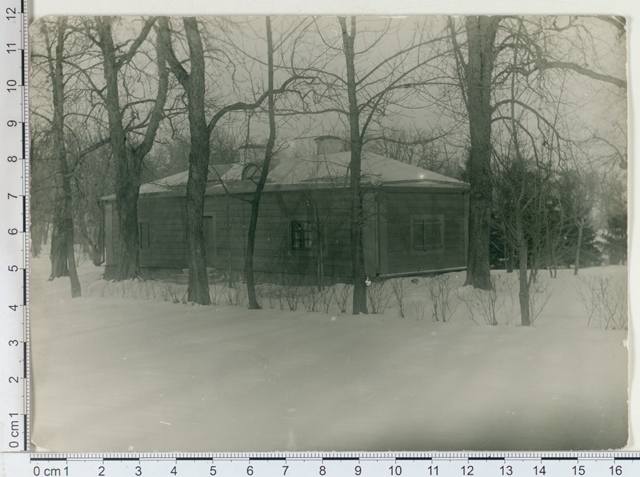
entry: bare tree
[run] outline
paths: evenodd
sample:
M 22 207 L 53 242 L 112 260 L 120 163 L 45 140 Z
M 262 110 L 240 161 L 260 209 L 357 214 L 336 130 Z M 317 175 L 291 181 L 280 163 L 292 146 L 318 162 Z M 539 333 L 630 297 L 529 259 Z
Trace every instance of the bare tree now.
M 81 286 L 77 274 L 74 251 L 74 233 L 72 207 L 71 172 L 68 162 L 65 138 L 64 110 L 65 106 L 65 80 L 63 67 L 65 60 L 65 41 L 69 33 L 66 18 L 62 17 L 56 21 L 53 31 L 55 39 L 50 42 L 48 25 L 43 23 L 43 32 L 46 44 L 46 57 L 52 89 L 53 117 L 51 124 L 51 133 L 53 137 L 53 152 L 57 159 L 59 172 L 61 179 L 60 195 L 55 208 L 50 258 L 52 267 L 50 280 L 63 276 L 69 276 L 71 284 L 71 297 L 81 296 Z
M 333 116 L 348 133 L 351 157 L 348 171 L 351 214 L 350 237 L 352 278 L 354 285 L 353 314 L 367 313 L 366 286 L 362 233 L 367 218 L 363 215 L 363 195 L 361 166 L 363 147 L 366 142 L 384 137 L 384 131 L 408 110 L 425 108 L 425 100 L 415 101 L 421 88 L 441 80 L 434 64 L 447 55 L 440 47 L 444 42 L 425 25 L 414 23 L 415 32 L 412 37 L 400 39 L 401 35 L 395 35 L 405 24 L 391 20 L 361 20 L 364 24 L 375 22 L 377 29 L 370 24 L 359 30 L 355 16 L 347 19 L 339 17 L 340 36 L 322 19 L 314 19 L 315 28 L 296 41 L 295 54 L 291 55 L 291 71 L 303 71 L 316 77 L 307 94 L 303 95 L 304 109 L 290 114 Z M 382 55 L 377 55 L 377 46 L 386 41 L 390 42 Z
M 210 304 L 204 252 L 203 214 L 204 197 L 208 171 L 210 150 L 209 141 L 219 121 L 229 113 L 256 110 L 272 95 L 283 93 L 296 77 L 287 78 L 278 89 L 271 89 L 261 94 L 252 102 L 241 101 L 219 107 L 207 123 L 205 117 L 204 50 L 196 18 L 185 18 L 183 22 L 189 48 L 189 60 L 191 64 L 191 71 L 187 73 L 171 45 L 168 19 L 161 19 L 161 29 L 167 31 L 167 43 L 168 58 L 171 69 L 187 93 L 191 139 L 191 150 L 189 158 L 189 177 L 187 187 L 187 223 L 189 254 L 189 279 L 188 300 L 202 304 Z
M 486 289 L 491 287 L 489 276 L 489 227 L 492 196 L 491 183 L 492 123 L 509 119 L 509 114 L 504 114 L 501 109 L 515 103 L 535 114 L 539 121 L 552 123 L 520 98 L 500 95 L 499 90 L 509 85 L 509 78 L 516 75 L 524 82 L 537 85 L 539 89 L 544 88 L 545 73 L 553 71 L 569 72 L 626 90 L 626 81 L 600 70 L 585 67 L 587 51 L 596 58 L 595 63 L 599 68 L 598 52 L 587 46 L 592 36 L 584 22 L 574 17 L 566 17 L 564 21 L 557 17 L 487 17 L 480 16 L 465 18 L 466 47 L 467 55 L 463 54 L 463 46 L 459 41 L 454 19 L 448 21 L 462 95 L 468 114 L 471 142 L 468 167 L 470 185 L 469 244 L 467 284 Z M 615 24 L 618 31 L 624 36 L 624 21 L 606 17 L 607 22 Z M 527 53 L 516 55 L 517 63 L 509 61 L 515 50 Z
M 274 89 L 274 52 L 271 23 L 271 18 L 267 15 L 266 20 L 267 50 L 268 72 L 268 90 L 267 88 L 268 99 L 269 137 L 267 142 L 264 161 L 261 166 L 260 176 L 251 202 L 251 215 L 248 233 L 247 248 L 245 260 L 245 274 L 247 285 L 249 304 L 249 309 L 260 309 L 256 296 L 253 265 L 253 259 L 255 246 L 256 232 L 261 195 L 266 183 L 267 178 L 272 157 L 277 133 L 276 128 L 275 110 Z
M 116 207 L 118 214 L 120 253 L 118 257 L 118 265 L 111 278 L 123 280 L 136 277 L 139 272 L 137 202 L 139 194 L 140 180 L 144 158 L 152 148 L 158 128 L 163 117 L 168 88 L 168 74 L 165 50 L 162 41 L 156 41 L 156 55 L 158 80 L 156 96 L 146 119 L 134 127 L 144 130 L 142 139 L 138 145 L 127 136 L 133 127 L 125 121 L 121 99 L 120 83 L 124 67 L 130 62 L 147 37 L 156 21 L 155 17 L 148 19 L 135 39 L 129 43 L 125 52 L 121 53 L 124 45 L 116 45 L 112 27 L 114 19 L 107 17 L 98 17 L 93 26 L 87 26 L 87 34 L 100 50 L 106 92 L 98 89 L 97 92 L 104 102 L 107 112 L 110 143 L 116 163 Z M 94 28 L 97 36 L 93 35 Z

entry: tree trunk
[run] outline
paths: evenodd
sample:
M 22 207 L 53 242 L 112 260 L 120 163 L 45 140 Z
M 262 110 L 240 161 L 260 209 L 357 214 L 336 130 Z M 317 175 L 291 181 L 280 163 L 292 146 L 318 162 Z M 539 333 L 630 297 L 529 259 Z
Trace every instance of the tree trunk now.
M 467 275 L 465 285 L 488 290 L 492 288 L 490 277 L 490 224 L 492 201 L 491 166 L 491 131 L 492 115 L 491 98 L 492 74 L 495 56 L 494 45 L 499 19 L 498 17 L 470 16 L 465 18 L 468 43 L 468 62 L 466 68 L 467 92 L 467 105 L 470 129 L 470 150 L 468 168 L 470 185 L 469 204 L 469 230 Z
M 576 246 L 575 262 L 574 271 L 574 275 L 578 275 L 578 273 L 580 266 L 580 257 L 582 240 L 584 224 L 583 220 L 578 221 L 578 234 Z
M 30 218 L 30 249 L 32 257 L 38 257 L 40 254 L 42 246 L 42 230 L 40 225 L 40 221 L 36 219 L 35 220 L 32 214 Z M 35 208 L 32 201 L 31 209 Z
M 356 31 L 356 24 L 355 17 L 351 17 L 351 34 L 347 32 L 346 19 L 341 17 L 339 19 L 342 30 L 343 43 L 347 70 L 347 85 L 349 104 L 349 117 L 351 152 L 350 169 L 351 210 L 350 231 L 350 249 L 352 260 L 352 271 L 354 288 L 353 293 L 353 314 L 368 313 L 366 299 L 367 288 L 363 249 L 363 201 L 361 183 L 361 159 L 362 139 L 360 135 L 359 112 L 357 98 L 355 72 L 355 58 L 354 43 Z
M 188 301 L 204 305 L 211 305 L 206 264 L 206 253 L 204 243 L 204 198 L 208 174 L 210 151 L 209 133 L 205 116 L 205 62 L 202 42 L 196 18 L 190 17 L 183 20 L 186 35 L 189 48 L 191 69 L 186 86 L 188 105 L 191 145 L 189 156 L 189 173 L 186 196 L 186 223 L 188 263 L 189 269 Z
M 163 110 L 167 95 L 168 75 L 166 69 L 163 42 L 157 40 L 156 48 L 158 67 L 158 90 L 145 132 L 143 141 L 136 148 L 128 147 L 123 121 L 118 82 L 119 70 L 133 55 L 151 29 L 155 19 L 147 20 L 140 35 L 132 45 L 126 55 L 117 57 L 112 32 L 112 19 L 108 17 L 99 17 L 96 21 L 98 36 L 98 44 L 102 52 L 106 94 L 105 101 L 108 117 L 110 141 L 116 164 L 116 208 L 118 215 L 120 252 L 117 266 L 114 272 L 106 274 L 104 278 L 122 280 L 135 278 L 139 273 L 139 237 L 137 207 L 143 160 L 152 147 L 159 124 L 163 116 Z
M 118 238 L 120 251 L 117 265 L 111 274 L 105 272 L 105 278 L 121 280 L 135 278 L 138 274 L 139 263 L 138 244 L 137 202 L 138 198 L 141 167 L 135 163 L 130 150 L 126 144 L 125 132 L 122 125 L 122 114 L 121 110 L 115 49 L 110 18 L 104 17 L 96 20 L 103 56 L 103 65 L 106 88 L 106 107 L 108 115 L 109 131 L 111 141 L 112 153 L 116 163 L 116 208 L 118 216 L 119 234 Z
M 72 207 L 71 174 L 68 164 L 64 133 L 64 89 L 63 70 L 64 40 L 66 33 L 66 18 L 61 18 L 58 23 L 55 59 L 50 56 L 49 61 L 53 95 L 53 120 L 52 124 L 54 153 L 57 156 L 61 178 L 61 195 L 56 212 L 57 227 L 55 227 L 56 243 L 51 255 L 52 267 L 51 279 L 65 275 L 70 277 L 72 297 L 77 297 L 81 295 L 81 288 L 76 269 L 74 251 L 74 241 Z
M 66 235 L 64 229 L 65 227 L 64 218 L 61 210 L 62 208 L 61 204 L 56 207 L 54 214 L 50 252 L 51 271 L 49 280 L 52 280 L 56 278 L 69 276 L 68 263 L 67 265 Z
M 528 275 L 528 246 L 524 231 L 523 219 L 519 210 L 516 214 L 516 231 L 518 247 L 519 269 L 519 300 L 521 316 L 521 326 L 530 326 L 530 295 Z
M 266 20 L 267 46 L 268 66 L 268 106 L 269 128 L 269 136 L 266 148 L 264 161 L 261 168 L 260 178 L 255 190 L 251 205 L 252 205 L 250 223 L 248 234 L 247 251 L 245 265 L 245 277 L 247 286 L 249 305 L 249 309 L 260 309 L 255 290 L 253 263 L 253 258 L 255 246 L 256 231 L 261 195 L 265 185 L 269 171 L 269 168 L 277 133 L 275 119 L 274 84 L 274 53 L 271 24 L 271 19 L 267 15 Z

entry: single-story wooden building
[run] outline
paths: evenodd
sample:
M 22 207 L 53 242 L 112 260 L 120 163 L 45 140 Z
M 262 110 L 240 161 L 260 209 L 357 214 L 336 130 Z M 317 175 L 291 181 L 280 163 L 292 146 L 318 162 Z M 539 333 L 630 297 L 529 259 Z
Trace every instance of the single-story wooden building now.
M 312 156 L 281 158 L 270 172 L 261 201 L 256 237 L 254 264 L 255 271 L 271 280 L 298 283 L 320 277 L 324 281 L 347 280 L 351 274 L 349 224 L 349 152 L 340 152 L 338 141 L 326 137 L 318 141 L 318 153 Z M 466 268 L 468 208 L 468 185 L 455 179 L 369 152 L 362 152 L 362 180 L 364 195 L 364 250 L 366 271 L 371 278 L 459 270 Z M 247 200 L 252 196 L 260 167 L 254 163 L 211 166 L 204 207 L 205 240 L 207 266 L 227 271 L 242 271 L 251 206 Z M 185 198 L 187 172 L 141 186 L 138 210 L 141 267 L 183 269 L 187 267 L 185 221 Z M 104 198 L 105 223 L 106 267 L 116 267 L 118 250 L 118 223 L 114 196 Z

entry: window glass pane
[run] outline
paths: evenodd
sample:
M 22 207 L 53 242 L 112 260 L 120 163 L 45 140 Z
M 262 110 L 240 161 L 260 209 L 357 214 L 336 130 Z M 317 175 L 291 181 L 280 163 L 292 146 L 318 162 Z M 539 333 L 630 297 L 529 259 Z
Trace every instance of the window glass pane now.
M 291 221 L 291 248 L 297 250 L 310 250 L 314 247 L 314 242 L 313 238 L 314 232 L 313 228 L 310 222 L 301 222 Z

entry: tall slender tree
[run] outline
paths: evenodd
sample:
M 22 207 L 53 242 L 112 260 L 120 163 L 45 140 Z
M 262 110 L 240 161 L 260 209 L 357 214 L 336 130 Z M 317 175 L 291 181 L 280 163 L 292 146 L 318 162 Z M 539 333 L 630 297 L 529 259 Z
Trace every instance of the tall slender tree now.
M 56 38 L 49 42 L 48 25 L 43 26 L 47 52 L 47 61 L 51 83 L 53 100 L 53 119 L 51 125 L 51 133 L 53 137 L 53 150 L 58 162 L 58 169 L 61 182 L 60 192 L 55 209 L 54 218 L 54 226 L 52 234 L 51 261 L 52 269 L 50 279 L 69 275 L 71 284 L 71 297 L 81 296 L 81 286 L 77 274 L 74 251 L 74 235 L 71 178 L 72 173 L 68 161 L 65 137 L 65 81 L 64 76 L 65 48 L 65 40 L 68 34 L 68 26 L 66 17 L 62 17 L 56 21 L 54 29 Z
M 353 15 L 350 20 L 350 31 L 345 17 L 338 17 L 342 32 L 347 78 L 346 83 L 348 96 L 349 114 L 350 154 L 351 152 L 350 168 L 351 219 L 350 224 L 350 247 L 354 290 L 353 295 L 353 314 L 367 313 L 366 290 L 366 277 L 363 248 L 363 228 L 364 224 L 363 203 L 363 197 L 361 179 L 362 145 L 363 140 L 359 123 L 360 109 L 358 102 L 356 87 L 355 58 L 356 19 Z
M 273 153 L 277 133 L 276 126 L 275 111 L 274 88 L 274 52 L 271 23 L 271 18 L 267 15 L 266 22 L 268 77 L 268 103 L 269 135 L 266 147 L 265 157 L 261 167 L 260 177 L 256 186 L 251 203 L 251 213 L 248 233 L 247 248 L 245 262 L 245 274 L 247 286 L 249 305 L 249 309 L 259 309 L 260 307 L 256 296 L 253 263 L 257 224 L 259 213 L 260 199 L 265 186 Z

